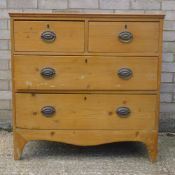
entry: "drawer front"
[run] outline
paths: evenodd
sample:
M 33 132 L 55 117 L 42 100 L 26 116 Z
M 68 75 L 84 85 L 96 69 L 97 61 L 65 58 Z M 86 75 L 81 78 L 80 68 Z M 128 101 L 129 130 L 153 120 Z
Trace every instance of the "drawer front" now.
M 72 57 L 66 56 L 15 56 L 14 72 L 15 88 L 17 90 L 157 90 L 157 75 L 158 59 L 155 57 L 133 57 L 122 57 L 86 57 L 74 56 Z
M 22 94 L 18 93 L 20 94 L 16 94 L 16 127 L 22 128 L 37 129 L 143 129 L 154 129 L 155 124 L 156 104 L 156 95 L 124 95 L 96 94 L 34 94 Z
M 157 22 L 90 22 L 89 25 L 89 51 L 92 52 L 109 52 L 128 53 L 153 53 L 158 52 L 159 32 L 159 23 Z
M 79 22 L 73 21 L 75 22 L 67 21 L 15 21 L 14 24 L 14 37 L 15 43 L 14 47 L 15 51 L 26 51 L 41 52 L 39 51 L 46 52 L 83 52 L 84 50 L 84 22 Z

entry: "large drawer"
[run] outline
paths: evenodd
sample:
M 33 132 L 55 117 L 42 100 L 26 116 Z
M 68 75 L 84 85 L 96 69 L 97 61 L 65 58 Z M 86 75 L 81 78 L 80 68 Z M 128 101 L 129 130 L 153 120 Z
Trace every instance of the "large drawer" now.
M 16 93 L 16 127 L 22 128 L 37 129 L 142 129 L 140 130 L 149 129 L 154 129 L 155 125 L 156 117 L 155 119 L 156 111 L 156 95 L 125 95 L 103 94 L 32 94 L 25 94 Z
M 157 80 L 158 58 L 154 57 L 108 57 L 86 56 L 84 57 L 78 56 L 19 56 L 14 56 L 14 71 L 15 89 L 18 90 L 157 90 Z
M 25 21 L 15 21 L 14 24 L 14 39 L 15 41 L 14 46 L 14 50 L 17 51 L 24 51 L 43 52 L 41 53 L 50 52 L 61 52 L 65 53 L 74 52 L 83 52 L 84 50 L 84 22 L 78 21 Z
M 154 53 L 158 52 L 159 42 L 159 23 L 157 22 L 129 22 L 125 21 L 127 22 L 90 22 L 89 25 L 89 52 L 108 52 L 127 53 Z

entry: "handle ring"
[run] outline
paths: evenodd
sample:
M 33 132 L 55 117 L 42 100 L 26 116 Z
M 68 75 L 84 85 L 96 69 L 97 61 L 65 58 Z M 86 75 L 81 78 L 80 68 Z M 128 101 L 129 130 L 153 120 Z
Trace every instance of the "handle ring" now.
M 46 42 L 54 42 L 56 38 L 56 34 L 52 31 L 45 31 L 41 33 L 41 39 Z
M 120 42 L 125 43 L 130 43 L 133 39 L 133 34 L 132 33 L 127 31 L 122 31 L 124 32 L 119 33 L 118 39 L 119 37 Z
M 116 113 L 119 117 L 123 118 L 127 118 L 131 112 L 131 110 L 127 107 L 119 107 L 118 109 L 117 107 Z
M 46 117 L 52 117 L 56 112 L 55 108 L 52 106 L 45 106 L 41 109 L 41 113 Z
M 129 68 L 121 68 L 120 70 L 119 68 L 117 75 L 118 73 L 118 76 L 122 79 L 127 80 L 131 78 L 133 74 L 132 70 Z
M 48 67 L 44 67 L 46 68 L 41 69 L 40 73 L 43 78 L 50 79 L 54 77 L 56 73 L 55 69 Z

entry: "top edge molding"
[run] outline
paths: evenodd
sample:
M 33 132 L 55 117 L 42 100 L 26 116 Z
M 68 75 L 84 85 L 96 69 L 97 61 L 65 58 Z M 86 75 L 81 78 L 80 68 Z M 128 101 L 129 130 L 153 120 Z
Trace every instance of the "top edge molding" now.
M 21 18 L 26 17 L 24 18 L 30 17 L 28 18 L 32 17 L 45 18 L 49 17 L 56 18 L 66 17 L 77 18 L 154 18 L 163 19 L 165 15 L 166 14 L 161 13 L 157 14 L 142 14 L 144 13 L 138 14 L 133 14 L 125 13 L 127 14 L 121 13 L 117 13 L 115 14 L 111 13 L 105 14 L 107 13 L 9 13 L 9 16 L 12 17 L 19 17 Z

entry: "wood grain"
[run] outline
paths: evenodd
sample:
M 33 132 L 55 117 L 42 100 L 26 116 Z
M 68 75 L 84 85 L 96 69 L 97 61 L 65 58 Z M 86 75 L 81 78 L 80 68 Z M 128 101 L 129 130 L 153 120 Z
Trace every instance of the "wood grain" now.
M 48 13 L 15 13 L 17 12 L 8 14 L 12 17 L 15 17 L 15 19 L 24 19 L 29 18 L 34 19 L 38 19 L 50 18 L 48 19 L 53 20 L 56 18 L 57 20 L 62 18 L 71 19 L 73 18 L 75 21 L 78 17 L 78 19 L 87 18 L 94 19 L 98 18 L 98 20 L 106 20 L 106 18 L 109 20 L 115 19 L 116 20 L 120 19 L 121 20 L 129 19 L 134 20 L 138 19 L 141 20 L 154 20 L 163 19 L 165 15 L 164 13 L 158 13 L 160 14 L 152 13 L 139 13 L 141 14 L 135 13 L 137 14 L 131 13 L 110 13 L 84 13 L 86 12 L 80 13 L 82 12 L 78 13 L 71 12 L 65 11 L 67 12 Z
M 132 129 L 154 129 L 155 124 L 156 120 L 155 112 L 156 100 L 156 96 L 152 95 L 125 95 L 91 94 L 39 94 L 35 95 L 29 94 L 22 94 L 18 93 L 16 96 L 16 126 L 20 128 L 37 129 Z M 46 117 L 41 113 L 41 109 L 45 106 L 53 106 L 57 112 L 51 117 Z M 116 110 L 120 107 L 124 107 L 128 107 L 131 111 L 130 116 L 123 118 L 116 114 Z
M 151 161 L 155 161 L 157 156 L 158 127 L 159 123 L 160 83 L 162 48 L 163 14 L 54 14 L 16 13 L 10 13 L 11 21 L 12 69 L 13 113 L 14 151 L 14 159 L 19 160 L 26 143 L 31 140 L 45 140 L 62 142 L 76 145 L 87 146 L 123 141 L 137 141 L 145 143 L 147 147 L 149 155 Z M 121 66 L 126 66 L 131 67 L 134 72 L 133 77 L 126 81 L 121 80 L 113 73 Z M 45 66 L 53 66 L 57 71 L 57 75 L 51 80 L 47 81 L 42 79 L 40 75 L 40 69 Z M 47 104 L 55 106 L 57 113 L 51 118 L 47 118 L 42 115 L 40 111 L 42 106 Z M 132 110 L 130 115 L 126 118 L 121 119 L 115 114 L 116 108 L 121 105 L 129 106 Z M 54 31 L 58 38 L 52 43 L 45 43 L 40 38 L 42 32 L 47 30 Z M 125 30 L 132 32 L 134 37 L 131 43 L 120 43 L 118 39 L 118 33 Z M 86 75 L 82 80 L 82 75 Z M 26 81 L 31 82 L 26 85 Z M 61 88 L 61 83 L 64 84 Z
M 15 90 L 24 90 L 28 91 L 35 90 L 156 90 L 158 85 L 157 79 L 158 59 L 155 57 L 150 58 L 144 57 L 104 57 L 98 57 L 96 56 L 92 57 L 86 56 L 82 57 L 78 56 L 59 56 L 55 57 L 51 56 L 15 56 L 14 74 L 15 82 Z M 47 79 L 43 78 L 40 74 L 41 70 L 46 67 L 54 68 L 57 74 L 51 79 Z M 127 68 L 132 69 L 133 75 L 130 79 L 126 80 L 119 77 L 117 73 L 122 68 Z
M 84 50 L 84 22 L 80 21 L 76 22 L 68 21 L 16 21 L 14 25 L 14 34 L 15 42 L 14 47 L 15 51 L 27 51 L 40 52 L 38 51 L 47 52 L 47 51 L 54 52 L 83 52 Z M 56 39 L 54 42 L 50 43 L 44 42 L 41 38 L 41 33 L 45 31 L 51 31 L 55 33 L 56 35 Z
M 159 28 L 159 23 L 157 22 L 144 22 L 144 26 L 142 22 L 90 22 L 89 25 L 89 52 L 112 52 L 129 53 L 140 52 L 144 53 L 151 52 L 158 52 L 158 48 Z M 123 43 L 119 41 L 118 37 L 119 33 L 124 31 L 128 31 L 132 33 L 133 35 L 133 40 L 129 43 Z
M 84 146 L 90 146 L 103 144 L 115 142 L 131 141 L 135 141 L 144 143 L 147 147 L 149 155 L 150 161 L 155 162 L 156 160 L 157 150 L 157 146 L 154 142 L 158 141 L 157 140 L 157 131 L 153 130 L 152 131 L 144 130 L 34 130 L 20 129 L 16 129 L 15 133 L 13 134 L 16 136 L 17 135 L 21 137 L 15 137 L 16 139 L 17 145 L 16 143 L 15 151 L 18 150 L 20 154 L 14 158 L 18 161 L 21 157 L 21 156 L 23 149 L 24 143 L 25 145 L 28 141 L 37 140 L 44 140 L 61 142 L 75 145 Z M 24 141 L 23 143 L 24 139 L 25 137 L 25 143 Z

